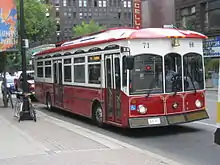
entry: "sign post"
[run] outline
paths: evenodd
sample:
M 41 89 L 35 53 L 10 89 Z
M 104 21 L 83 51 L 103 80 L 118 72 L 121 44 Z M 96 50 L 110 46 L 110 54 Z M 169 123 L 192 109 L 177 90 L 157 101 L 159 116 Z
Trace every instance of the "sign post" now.
M 204 42 L 204 57 L 217 58 L 218 58 L 219 62 L 219 66 L 218 83 L 218 96 L 217 105 L 216 122 L 216 126 L 217 126 L 216 130 L 214 134 L 214 143 L 218 145 L 220 145 L 220 36 L 216 36 L 218 37 L 211 37 L 205 41 Z
M 28 89 L 27 76 L 27 72 L 26 74 L 27 69 L 26 60 L 26 49 L 27 49 L 29 44 L 27 39 L 25 39 L 25 33 L 24 16 L 24 4 L 23 0 L 20 0 L 20 44 L 22 60 L 22 71 L 23 83 L 22 81 L 23 89 L 23 105 L 22 112 L 20 114 L 20 118 L 23 119 L 33 119 L 33 117 L 30 111 L 29 99 L 27 95 L 29 91 Z
M 216 122 L 217 128 L 214 134 L 214 142 L 219 145 L 220 145 L 220 58 L 219 61 L 219 70 L 218 85 L 218 94 L 217 109 L 217 115 L 216 120 L 217 118 Z
M 219 61 L 219 65 L 218 80 L 218 95 L 217 110 L 216 123 L 217 127 L 215 132 L 214 135 L 214 142 L 219 145 L 220 145 L 220 58 Z

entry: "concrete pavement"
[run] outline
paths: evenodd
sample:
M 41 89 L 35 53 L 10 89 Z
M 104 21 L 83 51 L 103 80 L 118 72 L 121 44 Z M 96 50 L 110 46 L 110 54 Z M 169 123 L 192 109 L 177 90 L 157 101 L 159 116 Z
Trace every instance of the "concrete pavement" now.
M 159 155 L 135 147 L 128 144 L 79 126 L 49 116 L 42 112 L 38 112 L 38 120 L 36 123 L 32 121 L 22 121 L 20 124 L 13 116 L 12 110 L 9 108 L 0 108 L 0 128 L 1 132 L 0 141 L 0 165 L 48 165 L 50 164 L 57 165 L 132 165 L 136 164 L 143 165 L 180 165 L 180 164 Z
M 218 91 L 218 88 L 206 88 L 206 91 Z

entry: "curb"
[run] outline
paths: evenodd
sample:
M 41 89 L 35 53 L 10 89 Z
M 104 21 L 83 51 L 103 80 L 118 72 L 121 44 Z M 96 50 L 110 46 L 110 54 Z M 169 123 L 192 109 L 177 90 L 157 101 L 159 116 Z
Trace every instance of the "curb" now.
M 204 90 L 209 91 L 218 91 L 218 88 L 207 88 Z

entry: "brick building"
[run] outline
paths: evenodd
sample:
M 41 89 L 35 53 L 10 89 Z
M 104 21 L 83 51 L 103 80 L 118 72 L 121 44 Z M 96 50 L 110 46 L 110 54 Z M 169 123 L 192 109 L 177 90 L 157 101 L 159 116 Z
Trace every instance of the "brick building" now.
M 50 15 L 56 18 L 57 24 L 57 29 L 56 40 L 58 41 L 63 40 L 67 40 L 72 38 L 72 30 L 73 26 L 79 24 L 83 21 L 88 22 L 92 19 L 100 25 L 105 25 L 108 27 L 129 26 L 130 28 L 132 25 L 132 0 L 48 0 L 48 4 L 49 3 L 53 5 L 53 11 Z
M 196 31 L 201 32 L 209 36 L 216 36 L 220 35 L 220 23 L 219 19 L 220 15 L 220 0 L 175 0 L 176 18 L 176 22 L 178 27 L 191 29 Z

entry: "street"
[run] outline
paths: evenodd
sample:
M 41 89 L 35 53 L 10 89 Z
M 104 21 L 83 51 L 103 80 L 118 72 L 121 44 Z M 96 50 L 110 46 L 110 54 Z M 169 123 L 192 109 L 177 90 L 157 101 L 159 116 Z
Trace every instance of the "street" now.
M 215 121 L 216 109 L 217 91 L 210 91 L 206 94 L 208 113 L 209 111 L 210 119 L 193 123 L 169 127 L 159 128 L 152 128 L 124 130 L 110 126 L 104 129 L 99 128 L 93 124 L 90 120 L 59 110 L 55 110 L 50 112 L 45 109 L 45 105 L 35 103 L 39 111 L 38 114 L 38 121 L 37 123 L 24 121 L 19 123 L 11 117 L 13 113 L 3 110 L 0 115 L 0 122 L 1 130 L 7 133 L 2 135 L 3 140 L 0 144 L 2 148 L 0 151 L 0 163 L 4 164 L 16 165 L 20 163 L 25 164 L 33 159 L 35 163 L 34 165 L 39 163 L 43 164 L 47 162 L 46 154 L 54 158 L 54 162 L 61 164 L 68 160 L 74 160 L 75 162 L 79 162 L 83 160 L 81 154 L 86 154 L 91 157 L 89 153 L 91 152 L 95 154 L 101 152 L 103 156 L 111 154 L 115 154 L 118 155 L 111 158 L 121 160 L 123 156 L 123 163 L 128 164 L 132 162 L 125 159 L 126 152 L 131 152 L 132 158 L 135 158 L 135 154 L 129 148 L 125 150 L 126 146 L 131 146 L 135 148 L 139 148 L 148 152 L 151 152 L 179 163 L 186 165 L 218 165 L 220 160 L 219 154 L 220 152 L 220 146 L 215 145 L 213 142 L 213 134 L 215 130 Z M 25 141 L 10 132 L 4 126 L 5 123 L 14 129 L 29 141 Z M 11 138 L 14 142 L 6 143 L 7 139 L 6 134 L 15 138 Z M 154 164 L 150 157 L 145 156 L 145 159 Z M 108 160 L 105 159 L 99 160 L 100 164 Z M 140 164 L 142 164 L 141 159 L 143 160 L 143 154 L 140 158 Z M 71 132 L 67 132 L 65 128 L 72 130 Z M 13 146 L 21 146 L 14 150 Z M 60 132 L 60 134 L 55 136 L 56 132 Z M 106 139 L 100 136 L 101 135 L 108 138 Z M 70 154 L 74 153 L 75 157 Z M 9 121 L 4 120 L 5 117 Z M 59 125 L 59 129 L 55 125 Z M 72 140 L 68 139 L 70 136 Z M 17 159 L 10 159 L 14 157 Z M 63 161 L 65 157 L 67 160 Z M 7 150 L 3 148 L 8 148 Z
M 80 126 L 88 129 L 108 136 L 130 144 L 139 148 L 147 150 L 172 159 L 178 162 L 188 165 L 218 165 L 220 160 L 220 146 L 215 145 L 213 142 L 213 134 L 215 130 L 215 122 L 217 93 L 217 91 L 208 91 L 206 95 L 207 107 L 210 119 L 193 123 L 175 126 L 170 127 L 158 128 L 151 128 L 131 130 L 127 130 L 125 131 L 118 128 L 113 127 L 109 127 L 104 129 L 99 128 L 91 124 L 91 121 L 68 113 L 57 110 L 50 112 L 46 111 L 44 105 L 39 105 L 41 111 L 54 117 L 62 120 L 67 121 Z

